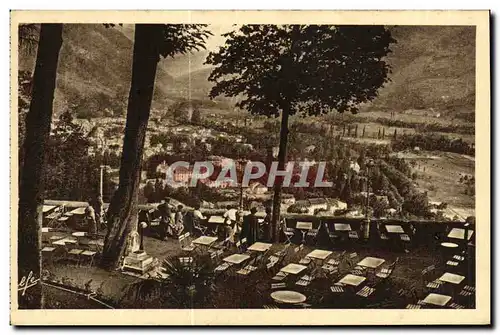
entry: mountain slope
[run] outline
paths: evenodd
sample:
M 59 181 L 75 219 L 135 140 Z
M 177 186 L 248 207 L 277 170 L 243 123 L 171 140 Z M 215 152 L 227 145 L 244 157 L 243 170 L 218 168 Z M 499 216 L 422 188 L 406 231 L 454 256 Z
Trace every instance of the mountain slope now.
M 107 104 L 111 105 L 118 99 L 126 102 L 131 79 L 132 56 L 133 42 L 122 32 L 120 27 L 114 28 L 107 28 L 99 24 L 88 25 L 76 24 L 65 24 L 63 31 L 63 43 L 59 58 L 57 82 L 54 102 L 56 114 L 65 108 L 79 103 L 83 100 L 98 100 L 102 102 L 96 106 L 101 110 L 96 110 L 96 115 L 104 109 Z M 155 89 L 155 100 L 162 100 L 165 96 L 166 89 L 173 81 L 173 77 L 159 66 L 157 73 L 157 79 Z M 36 53 L 32 54 L 20 56 L 20 68 L 25 69 L 33 69 Z
M 454 110 L 474 112 L 475 98 L 475 27 L 455 26 L 398 26 L 389 28 L 397 42 L 391 48 L 393 52 L 386 59 L 392 67 L 391 80 L 386 86 L 380 89 L 379 95 L 370 106 L 385 109 L 397 109 L 401 110 L 414 108 L 421 109 L 449 109 L 452 114 Z M 191 61 L 192 73 L 175 77 L 175 85 L 171 86 L 176 91 L 186 92 L 190 89 L 191 97 L 202 98 L 207 96 L 213 84 L 207 81 L 211 69 L 207 67 L 203 68 L 201 59 L 197 58 L 198 63 Z M 186 59 L 187 56 L 181 56 L 177 59 Z
M 391 82 L 380 91 L 380 95 L 375 104 L 389 108 L 452 108 L 456 107 L 474 110 L 475 88 L 475 27 L 468 27 L 450 26 L 446 27 L 426 26 L 400 26 L 391 28 L 393 37 L 399 42 L 392 46 L 393 53 L 388 56 L 388 61 L 392 66 Z
M 390 28 L 394 37 L 398 42 L 391 47 L 393 51 L 386 59 L 392 65 L 391 82 L 381 89 L 378 97 L 371 106 L 385 110 L 401 110 L 413 108 L 424 108 L 449 109 L 451 114 L 458 110 L 474 111 L 475 89 L 475 27 L 445 26 L 399 26 Z M 106 108 L 124 109 L 130 84 L 133 41 L 133 25 L 125 25 L 121 27 L 107 28 L 99 24 L 92 25 L 66 24 L 64 28 L 63 45 L 60 56 L 55 102 L 56 114 L 68 106 L 77 105 L 88 106 L 90 101 L 97 117 Z M 157 108 L 164 108 L 166 104 L 179 99 L 208 99 L 208 93 L 213 84 L 207 81 L 211 68 L 204 64 L 208 52 L 203 50 L 196 52 L 160 60 L 157 72 L 153 105 Z M 20 69 L 32 69 L 35 55 L 20 54 Z

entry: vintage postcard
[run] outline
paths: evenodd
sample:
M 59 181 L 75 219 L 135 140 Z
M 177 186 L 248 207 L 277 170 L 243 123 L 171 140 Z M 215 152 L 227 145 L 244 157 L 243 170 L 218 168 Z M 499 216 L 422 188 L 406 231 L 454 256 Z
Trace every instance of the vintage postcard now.
M 11 324 L 20 325 L 490 325 L 491 321 L 490 206 L 490 104 L 489 11 L 11 11 Z

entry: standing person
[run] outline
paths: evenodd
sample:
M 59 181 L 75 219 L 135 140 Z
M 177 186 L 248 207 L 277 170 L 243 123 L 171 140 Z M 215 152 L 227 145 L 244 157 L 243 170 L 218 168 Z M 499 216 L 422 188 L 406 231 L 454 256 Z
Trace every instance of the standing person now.
M 175 236 L 177 236 L 181 235 L 184 230 L 184 216 L 182 212 L 183 207 L 182 205 L 178 205 L 175 215 L 174 226 L 174 232 Z
M 223 215 L 224 218 L 228 225 L 232 225 L 235 221 L 236 223 L 236 216 L 237 210 L 230 205 L 227 205 L 226 207 L 226 211 Z
M 169 230 L 169 226 L 172 220 L 171 215 L 172 217 L 172 206 L 170 203 L 170 198 L 164 198 L 163 202 L 159 205 L 158 206 L 158 210 L 160 213 L 160 217 L 159 234 L 161 239 L 166 241 L 167 239 L 167 234 Z
M 96 236 L 98 232 L 97 229 L 95 210 L 92 204 L 92 199 L 89 199 L 88 203 L 89 203 L 87 207 L 85 209 L 85 219 L 88 231 L 89 236 Z
M 236 213 L 235 215 L 236 219 L 235 230 L 235 234 L 241 235 L 242 223 L 244 214 L 242 208 L 239 208 Z
M 264 219 L 262 224 L 263 226 L 263 238 L 264 240 L 269 242 L 272 239 L 271 228 L 272 212 L 271 207 L 266 207 L 265 211 L 266 215 Z
M 98 230 L 101 230 L 104 226 L 104 204 L 101 195 L 98 195 L 95 202 L 95 215 L 96 223 Z
M 157 178 L 155 183 L 154 190 L 154 198 L 158 200 L 163 198 L 162 197 L 165 195 L 163 194 L 164 190 L 163 183 L 161 179 L 159 178 Z
M 234 243 L 234 236 L 235 232 L 233 228 L 236 222 L 236 214 L 237 210 L 231 207 L 233 206 L 227 204 L 226 211 L 223 215 L 224 221 L 224 226 L 223 226 L 225 238 L 230 237 L 230 241 Z
M 246 237 L 248 245 L 251 245 L 258 241 L 259 228 L 259 224 L 257 216 L 255 214 L 257 213 L 257 209 L 254 207 L 250 209 L 250 214 L 243 218 L 243 224 L 242 231 L 240 236 L 240 240 Z

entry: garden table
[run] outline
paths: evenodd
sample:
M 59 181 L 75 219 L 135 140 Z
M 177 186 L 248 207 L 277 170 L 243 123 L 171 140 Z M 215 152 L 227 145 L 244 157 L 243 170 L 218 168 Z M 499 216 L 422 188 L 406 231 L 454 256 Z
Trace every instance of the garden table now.
M 271 292 L 271 296 L 276 302 L 286 304 L 295 304 L 302 303 L 307 300 L 306 296 L 298 292 L 292 291 L 276 291 L 272 293 Z
M 432 293 L 430 293 L 423 301 L 424 303 L 429 304 L 440 306 L 444 306 L 452 299 L 451 296 L 444 295 Z

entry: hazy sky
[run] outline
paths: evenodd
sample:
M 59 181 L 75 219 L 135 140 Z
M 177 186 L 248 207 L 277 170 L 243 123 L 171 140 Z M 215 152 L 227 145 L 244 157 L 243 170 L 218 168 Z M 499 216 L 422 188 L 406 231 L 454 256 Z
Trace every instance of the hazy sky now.
M 206 46 L 208 51 L 214 51 L 225 42 L 225 38 L 220 35 L 233 30 L 237 28 L 236 26 L 228 25 L 208 25 L 208 29 L 212 32 L 213 36 L 209 37 L 206 42 Z M 123 31 L 125 35 L 132 39 L 134 34 L 134 25 L 130 24 L 128 24 L 116 28 Z
M 211 51 L 215 50 L 225 42 L 225 38 L 220 35 L 231 31 L 237 28 L 238 27 L 234 27 L 231 25 L 210 25 L 209 27 L 213 35 L 208 39 L 206 44 L 207 50 Z

